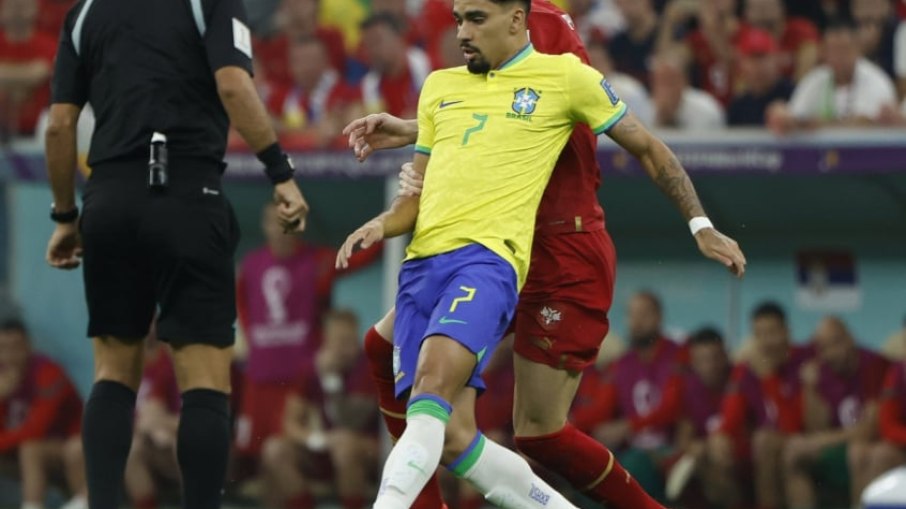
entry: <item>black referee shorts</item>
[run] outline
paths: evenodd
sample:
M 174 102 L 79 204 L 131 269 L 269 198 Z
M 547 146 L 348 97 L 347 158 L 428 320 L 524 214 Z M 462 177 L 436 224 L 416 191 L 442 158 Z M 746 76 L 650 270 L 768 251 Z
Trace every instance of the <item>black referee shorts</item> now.
M 234 256 L 240 233 L 232 207 L 221 189 L 221 165 L 202 160 L 171 158 L 169 165 L 170 186 L 163 193 L 151 192 L 147 186 L 148 170 L 146 161 L 118 161 L 99 164 L 94 168 L 85 189 L 80 229 L 83 246 L 83 271 L 89 314 L 88 335 L 140 340 L 147 335 L 155 310 L 159 309 L 157 332 L 160 339 L 178 345 L 199 343 L 220 346 L 231 346 L 234 340 L 235 304 Z

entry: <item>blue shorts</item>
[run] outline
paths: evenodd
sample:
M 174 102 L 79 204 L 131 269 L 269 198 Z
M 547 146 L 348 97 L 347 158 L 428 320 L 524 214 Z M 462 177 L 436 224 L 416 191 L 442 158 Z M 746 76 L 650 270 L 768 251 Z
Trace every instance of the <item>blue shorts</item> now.
M 413 384 L 420 349 L 424 338 L 436 335 L 448 336 L 477 355 L 477 365 L 467 385 L 482 391 L 485 387 L 481 377 L 481 373 L 501 339 L 513 317 L 518 295 L 515 270 L 507 261 L 481 245 L 473 244 L 441 255 L 404 262 L 399 273 L 399 285 L 396 301 L 396 316 L 394 326 L 394 351 L 393 362 L 397 398 L 407 392 Z

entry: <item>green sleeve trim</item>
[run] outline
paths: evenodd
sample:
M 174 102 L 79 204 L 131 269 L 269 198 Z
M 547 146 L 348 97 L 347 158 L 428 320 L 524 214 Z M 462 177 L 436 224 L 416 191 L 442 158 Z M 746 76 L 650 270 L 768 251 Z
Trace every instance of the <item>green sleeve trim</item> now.
M 599 127 L 593 129 L 593 132 L 598 135 L 605 133 L 608 131 L 618 122 L 625 116 L 628 111 L 628 109 L 625 103 L 621 103 L 619 111 L 607 121 Z
M 415 147 L 415 151 L 416 153 L 420 153 L 426 155 L 431 155 L 431 149 L 432 148 L 421 145 L 416 145 Z

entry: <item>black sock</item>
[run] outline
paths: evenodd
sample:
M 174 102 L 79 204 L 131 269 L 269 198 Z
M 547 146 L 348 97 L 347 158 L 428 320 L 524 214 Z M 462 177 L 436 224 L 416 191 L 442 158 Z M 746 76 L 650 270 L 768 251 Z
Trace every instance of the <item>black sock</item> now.
M 182 474 L 183 494 L 183 506 L 187 509 L 216 509 L 220 507 L 222 493 L 226 476 L 230 439 L 229 400 L 227 394 L 209 389 L 194 389 L 182 393 L 182 411 L 179 423 L 177 443 L 177 455 Z
M 131 445 L 133 430 L 133 419 L 136 397 L 136 392 L 121 383 L 104 380 L 95 383 L 84 409 L 82 435 L 90 509 L 117 509 L 119 506 L 124 478 L 124 472 Z

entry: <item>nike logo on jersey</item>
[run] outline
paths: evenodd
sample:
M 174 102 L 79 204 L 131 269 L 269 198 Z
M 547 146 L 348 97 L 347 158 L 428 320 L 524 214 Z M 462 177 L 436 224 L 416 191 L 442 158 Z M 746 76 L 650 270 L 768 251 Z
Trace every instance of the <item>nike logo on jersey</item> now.
M 449 324 L 467 324 L 467 322 L 462 320 L 452 319 L 450 319 L 445 316 L 444 316 L 439 319 L 439 323 L 444 325 Z
M 440 110 L 446 107 L 464 102 L 464 100 L 457 100 L 459 101 L 454 101 L 446 102 L 442 101 L 439 106 Z
M 203 194 L 208 195 L 213 195 L 215 196 L 220 195 L 220 191 L 215 189 L 212 189 L 207 187 L 203 187 L 202 190 Z

